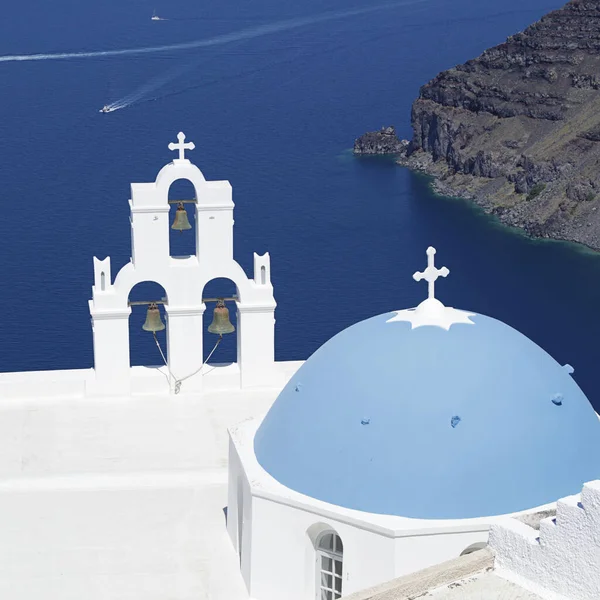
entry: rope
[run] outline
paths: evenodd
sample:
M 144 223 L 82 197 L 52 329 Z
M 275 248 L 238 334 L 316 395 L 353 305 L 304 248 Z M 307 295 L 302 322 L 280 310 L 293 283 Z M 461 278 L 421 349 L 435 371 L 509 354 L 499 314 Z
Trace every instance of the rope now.
M 154 339 L 156 344 L 158 348 L 169 375 L 169 386 L 172 378 L 175 380 L 174 387 L 174 393 L 179 395 L 180 391 L 182 382 L 192 377 L 201 371 L 213 354 L 222 340 L 223 338 L 222 333 L 219 337 L 215 345 L 205 360 L 202 364 L 197 370 L 190 374 L 180 379 L 176 379 L 170 370 L 166 359 L 156 335 L 156 332 L 153 332 Z
M 152 331 L 154 339 L 162 358 L 164 363 L 167 368 L 168 373 L 169 377 L 169 386 L 170 384 L 170 380 L 172 376 L 172 374 L 170 370 L 167 362 L 156 335 L 156 332 Z
M 215 345 L 211 351 L 206 359 L 198 369 L 192 373 L 180 379 L 175 381 L 175 386 L 174 388 L 175 394 L 178 394 L 180 390 L 182 382 L 189 378 L 190 378 L 200 372 L 211 357 L 214 352 L 222 340 L 224 338 L 220 335 Z

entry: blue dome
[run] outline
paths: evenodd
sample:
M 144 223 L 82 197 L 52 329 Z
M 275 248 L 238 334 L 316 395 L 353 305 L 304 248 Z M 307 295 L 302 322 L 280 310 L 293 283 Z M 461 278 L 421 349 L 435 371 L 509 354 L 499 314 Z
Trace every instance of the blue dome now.
M 600 478 L 600 420 L 567 369 L 526 337 L 500 321 L 481 315 L 471 315 L 472 324 L 454 324 L 447 330 L 433 325 L 414 328 L 406 321 L 387 322 L 397 313 L 389 313 L 362 321 L 336 335 L 309 358 L 283 390 L 255 434 L 255 455 L 264 469 L 285 486 L 316 499 L 359 511 L 431 519 L 451 519 L 498 515 L 536 507 L 579 492 L 584 482 Z

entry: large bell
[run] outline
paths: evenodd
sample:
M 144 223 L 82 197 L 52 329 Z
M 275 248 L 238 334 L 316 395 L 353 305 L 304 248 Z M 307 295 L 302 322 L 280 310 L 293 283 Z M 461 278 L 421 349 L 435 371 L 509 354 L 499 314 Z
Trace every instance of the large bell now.
M 180 202 L 177 208 L 174 221 L 171 227 L 172 229 L 177 230 L 181 232 L 192 228 L 189 222 L 188 215 L 183 203 Z
M 212 323 L 208 326 L 208 332 L 221 335 L 234 332 L 235 328 L 230 321 L 229 316 L 229 311 L 225 305 L 225 300 L 219 299 L 214 310 Z
M 142 327 L 142 329 L 146 331 L 153 332 L 161 331 L 165 329 L 165 325 L 162 321 L 159 309 L 157 304 L 153 302 L 149 304 L 147 312 L 146 320 Z

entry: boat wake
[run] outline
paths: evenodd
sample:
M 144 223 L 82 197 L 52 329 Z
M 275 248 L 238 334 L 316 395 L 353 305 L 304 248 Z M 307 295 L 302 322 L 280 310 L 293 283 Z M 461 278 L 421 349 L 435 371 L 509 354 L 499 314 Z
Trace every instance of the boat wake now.
M 147 98 L 148 95 L 158 90 L 199 64 L 204 59 L 197 59 L 189 63 L 180 65 L 176 68 L 161 75 L 153 78 L 125 96 L 105 106 L 100 112 L 111 112 L 125 108 L 137 103 Z
M 404 6 L 424 3 L 429 0 L 403 0 L 403 1 L 372 6 L 372 7 L 325 13 L 317 15 L 274 22 L 225 34 L 202 40 L 172 44 L 147 47 L 100 51 L 36 54 L 6 55 L 0 56 L 0 62 L 12 62 L 64 60 L 109 57 L 128 56 L 184 50 L 216 46 L 252 39 L 315 24 L 323 23 L 380 11 L 391 10 Z
M 166 93 L 156 95 L 157 92 L 207 59 L 203 57 L 198 57 L 186 64 L 179 64 L 176 68 L 151 79 L 130 93 L 108 105 L 109 112 L 129 107 L 136 104 L 160 100 L 165 98 L 179 95 L 194 89 L 205 88 L 231 80 L 238 80 L 244 77 L 248 77 L 275 67 L 286 65 L 291 65 L 299 59 L 304 59 L 321 54 L 323 50 L 319 49 L 308 53 L 305 46 L 294 48 L 288 45 L 287 49 L 300 51 L 292 56 L 281 57 L 250 69 L 245 69 L 209 80 L 204 80 L 200 83 L 189 85 L 177 90 L 171 90 Z M 397 29 L 383 35 L 379 34 L 358 40 L 356 38 L 334 46 L 328 45 L 327 54 L 340 50 L 345 50 L 358 46 L 362 48 L 367 43 L 380 40 L 386 35 L 397 35 Z M 293 81 L 297 76 L 297 68 L 294 68 L 296 75 L 286 82 Z M 240 46 L 244 42 L 237 42 Z M 280 84 L 285 86 L 285 81 Z
M 276 66 L 292 62 L 299 56 L 294 56 L 293 58 L 279 59 L 253 69 L 243 71 L 227 76 L 220 77 L 194 85 L 188 85 L 184 89 L 159 95 L 150 96 L 151 93 L 157 92 L 171 82 L 198 65 L 200 61 L 196 60 L 191 63 L 181 66 L 158 77 L 153 78 L 135 90 L 111 104 L 107 105 L 108 111 L 100 111 L 103 112 L 110 112 L 128 107 L 138 103 L 159 100 L 163 98 L 176 95 L 201 87 L 208 87 L 212 85 L 220 83 L 229 79 L 237 79 L 257 73 Z M 303 56 L 307 57 L 304 52 Z

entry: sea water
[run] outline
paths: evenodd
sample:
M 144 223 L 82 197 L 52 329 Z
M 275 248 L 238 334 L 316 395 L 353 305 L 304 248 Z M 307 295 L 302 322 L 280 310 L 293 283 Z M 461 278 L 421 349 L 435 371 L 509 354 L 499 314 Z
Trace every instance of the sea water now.
M 87 302 L 93 281 L 92 256 L 111 256 L 113 276 L 130 258 L 129 183 L 152 181 L 161 167 L 173 157 L 166 147 L 182 129 L 197 146 L 190 156 L 209 179 L 229 179 L 235 192 L 235 257 L 251 275 L 252 253 L 270 251 L 277 308 L 276 355 L 279 360 L 304 359 L 344 327 L 375 314 L 416 305 L 426 294 L 426 284 L 412 281 L 412 272 L 425 268 L 427 245 L 436 246 L 438 265 L 450 268 L 450 276 L 436 285 L 439 298 L 447 304 L 497 317 L 528 335 L 561 362 L 574 366 L 574 376 L 595 405 L 600 408 L 596 347 L 600 332 L 600 259 L 595 253 L 567 243 L 532 240 L 504 227 L 467 202 L 433 196 L 426 179 L 383 159 L 357 159 L 350 152 L 355 136 L 394 123 L 402 137 L 410 137 L 410 107 L 421 86 L 440 71 L 473 57 L 561 5 L 560 0 L 423 0 L 377 3 L 372 0 L 264 0 L 146 1 L 87 3 L 28 0 L 3 7 L 0 29 L 0 147 L 3 217 L 0 221 L 0 371 L 91 367 L 93 361 L 91 328 Z M 140 330 L 145 310 L 136 307 L 130 319 L 132 363 L 159 364 L 161 359 L 151 337 Z M 193 233 L 172 234 L 173 253 L 193 252 Z M 219 361 L 235 360 L 235 336 L 228 336 L 213 357 Z M 145 284 L 132 290 L 132 299 L 157 299 L 163 292 L 157 285 Z M 210 295 L 235 293 L 224 281 L 210 284 Z M 97 112 L 105 104 L 119 109 L 107 114 Z M 172 194 L 187 195 L 191 190 L 180 185 Z M 153 10 L 166 20 L 150 21 Z M 377 339 L 364 352 L 377 352 Z M 14 60 L 32 54 L 36 60 Z

